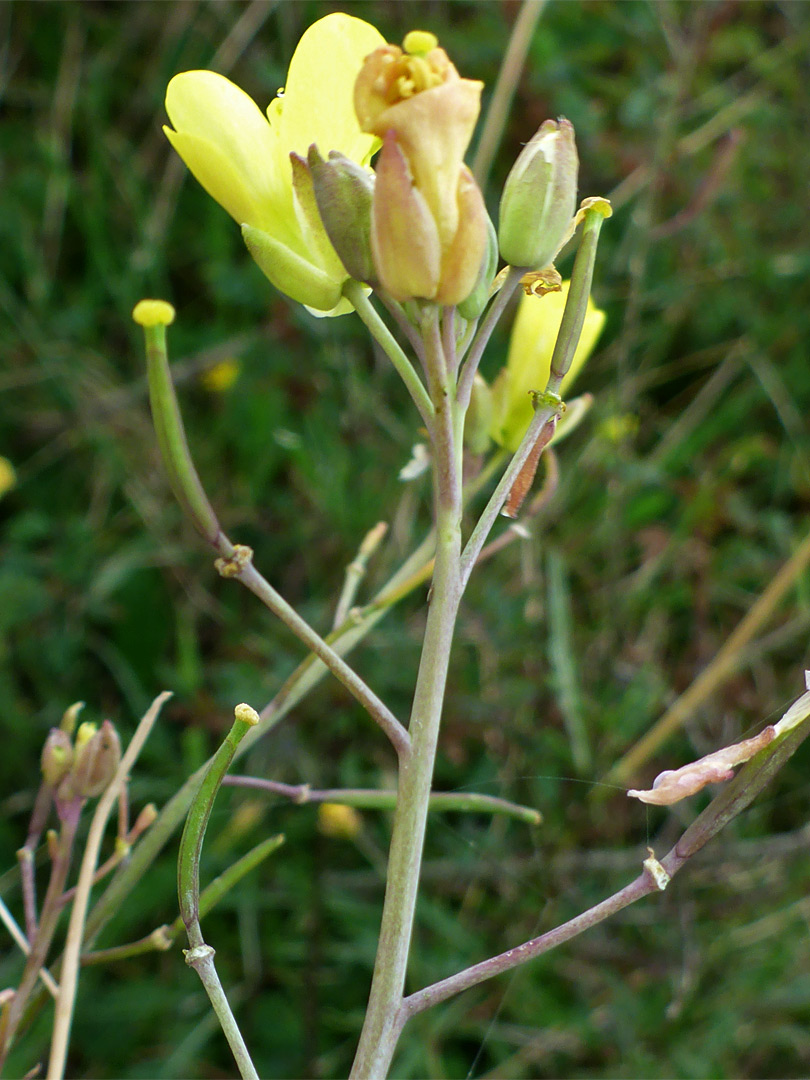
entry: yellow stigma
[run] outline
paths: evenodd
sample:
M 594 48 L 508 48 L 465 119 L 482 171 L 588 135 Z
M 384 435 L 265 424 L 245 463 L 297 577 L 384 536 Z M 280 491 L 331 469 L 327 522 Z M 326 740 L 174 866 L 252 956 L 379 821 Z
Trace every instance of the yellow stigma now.
M 424 56 L 438 46 L 438 40 L 436 36 L 430 32 L 418 30 L 415 30 L 408 33 L 404 39 L 403 44 L 403 48 L 405 52 L 413 56 Z
M 175 319 L 175 309 L 171 304 L 164 300 L 144 299 L 136 304 L 131 315 L 135 322 L 143 327 L 166 326 L 170 325 Z

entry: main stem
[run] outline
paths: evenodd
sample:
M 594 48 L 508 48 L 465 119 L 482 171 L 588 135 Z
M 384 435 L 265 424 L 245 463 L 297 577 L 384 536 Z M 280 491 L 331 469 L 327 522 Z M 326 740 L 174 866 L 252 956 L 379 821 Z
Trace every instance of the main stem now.
M 411 747 L 401 756 L 397 799 L 389 856 L 385 896 L 379 941 L 367 1012 L 350 1077 L 366 1080 L 382 1080 L 387 1074 L 401 1028 L 400 1014 L 415 910 L 429 800 L 454 627 L 460 600 L 461 503 L 460 432 L 454 387 L 449 380 L 441 352 L 436 320 L 426 333 L 431 398 L 436 413 L 432 426 L 436 507 L 437 546 L 428 615 L 409 728 Z

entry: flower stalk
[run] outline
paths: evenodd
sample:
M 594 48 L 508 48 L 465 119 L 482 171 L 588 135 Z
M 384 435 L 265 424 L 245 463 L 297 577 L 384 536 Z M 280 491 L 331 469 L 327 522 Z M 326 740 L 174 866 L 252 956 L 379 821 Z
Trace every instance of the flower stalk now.
M 386 1076 L 399 1033 L 395 1023 L 403 993 L 412 931 L 432 779 L 455 623 L 462 592 L 460 572 L 462 494 L 460 413 L 455 402 L 455 386 L 450 384 L 438 326 L 438 311 L 425 327 L 429 388 L 436 418 L 432 443 L 434 458 L 434 490 L 437 542 L 430 602 L 409 727 L 411 748 L 401 764 L 379 941 L 367 1012 L 351 1074 L 355 1079 Z
M 259 714 L 245 703 L 236 706 L 233 724 L 207 770 L 190 807 L 181 840 L 178 861 L 178 894 L 181 916 L 187 932 L 190 948 L 184 952 L 186 963 L 196 971 L 203 984 L 232 1051 L 243 1080 L 260 1080 L 218 977 L 214 963 L 214 949 L 205 943 L 200 924 L 199 867 L 205 833 L 216 796 L 238 746 L 250 730 L 259 724 Z

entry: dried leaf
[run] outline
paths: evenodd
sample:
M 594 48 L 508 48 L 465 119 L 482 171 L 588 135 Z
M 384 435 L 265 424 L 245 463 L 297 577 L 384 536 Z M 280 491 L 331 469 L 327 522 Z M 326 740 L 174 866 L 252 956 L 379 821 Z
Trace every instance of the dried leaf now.
M 774 726 L 770 725 L 754 737 L 721 749 L 677 770 L 665 770 L 656 777 L 651 790 L 642 791 L 631 789 L 627 794 L 644 802 L 657 805 L 670 805 L 700 790 L 708 784 L 725 781 L 733 777 L 733 767 L 748 760 L 775 739 L 777 733 Z

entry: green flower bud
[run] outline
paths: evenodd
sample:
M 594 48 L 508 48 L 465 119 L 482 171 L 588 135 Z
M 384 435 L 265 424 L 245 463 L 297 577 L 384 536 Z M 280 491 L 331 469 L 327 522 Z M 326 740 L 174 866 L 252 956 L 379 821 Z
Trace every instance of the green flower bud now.
M 483 311 L 489 298 L 498 263 L 498 242 L 493 223 L 487 213 L 486 217 L 487 235 L 487 247 L 480 267 L 478 279 L 473 290 L 458 306 L 459 315 L 468 320 L 477 319 Z
M 80 742 L 83 728 L 94 726 L 82 724 L 77 735 L 75 750 L 75 759 L 72 775 L 72 785 L 76 794 L 85 797 L 94 797 L 100 795 L 111 781 L 119 765 L 121 754 L 120 739 L 111 721 L 105 720 L 97 731 L 88 739 Z
M 487 383 L 480 373 L 476 373 L 473 384 L 469 407 L 466 416 L 464 434 L 464 443 L 471 453 L 478 455 L 485 453 L 489 447 L 491 440 L 489 430 L 492 424 L 493 408 L 492 391 Z
M 550 265 L 567 238 L 576 206 L 578 163 L 573 126 L 566 119 L 545 121 L 518 157 L 506 181 L 500 204 L 499 239 L 501 255 L 510 265 L 535 269 Z
M 70 769 L 73 761 L 73 747 L 69 735 L 64 731 L 57 728 L 52 728 L 44 744 L 41 756 L 41 767 L 43 778 L 48 785 L 55 788 Z
M 318 210 L 326 233 L 348 274 L 357 281 L 374 284 L 374 273 L 371 249 L 371 211 L 374 188 L 374 177 L 364 168 L 337 151 L 330 151 L 328 161 L 322 159 L 314 143 L 309 150 L 308 163 Z

